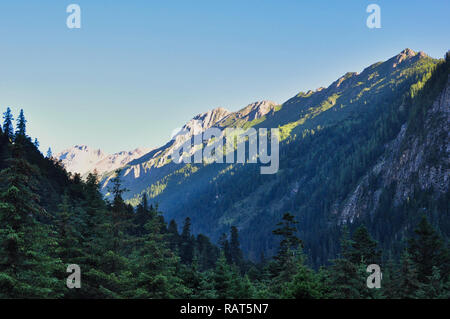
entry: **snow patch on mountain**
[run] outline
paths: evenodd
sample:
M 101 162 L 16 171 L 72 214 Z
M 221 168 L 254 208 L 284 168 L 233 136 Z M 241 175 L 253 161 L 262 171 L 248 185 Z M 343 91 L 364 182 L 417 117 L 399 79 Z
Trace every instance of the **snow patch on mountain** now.
M 100 175 L 104 173 L 112 171 L 124 166 L 128 163 L 148 153 L 152 149 L 148 148 L 137 148 L 131 151 L 123 151 L 112 154 L 105 154 L 101 149 L 93 149 L 85 145 L 76 145 L 73 147 L 65 150 L 55 155 L 55 158 L 61 161 L 66 170 L 72 173 L 78 173 L 82 176 L 95 171 Z

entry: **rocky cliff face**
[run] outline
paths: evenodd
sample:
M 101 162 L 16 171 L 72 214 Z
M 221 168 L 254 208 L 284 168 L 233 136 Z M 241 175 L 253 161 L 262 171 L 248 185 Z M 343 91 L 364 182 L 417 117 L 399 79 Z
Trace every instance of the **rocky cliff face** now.
M 415 186 L 421 191 L 429 191 L 440 197 L 449 191 L 450 169 L 450 76 L 446 87 L 427 111 L 420 131 L 414 130 L 405 123 L 396 138 L 386 146 L 386 151 L 373 168 L 361 181 L 343 204 L 334 212 L 339 214 L 341 223 L 351 222 L 356 218 L 366 213 L 372 213 L 378 208 L 380 196 L 383 188 L 394 187 L 394 205 L 398 206 L 409 199 L 413 195 Z

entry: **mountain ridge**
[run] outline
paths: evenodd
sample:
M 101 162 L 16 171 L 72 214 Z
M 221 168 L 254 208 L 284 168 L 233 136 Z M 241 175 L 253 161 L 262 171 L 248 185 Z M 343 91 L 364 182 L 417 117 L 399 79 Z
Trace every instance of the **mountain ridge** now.
M 270 233 L 264 231 L 275 220 L 281 218 L 283 212 L 290 211 L 298 218 L 305 229 L 300 230 L 308 249 L 312 249 L 313 263 L 320 264 L 336 253 L 335 246 L 319 242 L 338 239 L 333 227 L 346 220 L 353 221 L 367 216 L 357 212 L 345 213 L 354 192 L 364 187 L 359 186 L 365 175 L 381 157 L 387 145 L 399 135 L 413 104 L 414 97 L 429 80 L 437 66 L 444 61 L 431 58 L 424 53 L 406 49 L 383 62 L 376 62 L 359 72 L 348 72 L 326 87 L 299 93 L 280 105 L 269 101 L 254 102 L 235 112 L 218 108 L 196 115 L 167 143 L 122 166 L 121 178 L 124 187 L 130 191 L 123 195 L 130 204 L 137 205 L 144 194 L 164 211 L 166 217 L 180 223 L 189 215 L 196 231 L 204 233 L 216 241 L 231 225 L 237 226 L 242 234 L 242 245 L 245 252 L 251 259 L 256 259 L 262 251 L 271 256 L 277 246 Z M 262 177 L 256 167 L 251 165 L 193 164 L 174 164 L 170 158 L 170 153 L 188 139 L 213 126 L 223 129 L 229 127 L 279 128 L 281 133 L 280 158 L 280 171 L 272 176 Z M 104 175 L 101 184 L 102 190 L 107 195 L 108 184 L 115 175 L 112 171 Z M 378 194 L 387 193 L 388 184 L 382 186 Z M 383 227 L 378 220 L 376 227 Z M 356 218 L 344 218 L 345 214 Z M 364 205 L 359 203 L 359 212 Z

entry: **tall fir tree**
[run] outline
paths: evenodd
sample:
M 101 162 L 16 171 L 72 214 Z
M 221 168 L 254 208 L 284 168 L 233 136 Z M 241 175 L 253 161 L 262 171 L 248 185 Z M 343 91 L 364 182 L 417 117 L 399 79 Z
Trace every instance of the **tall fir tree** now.
M 377 246 L 377 242 L 373 240 L 368 231 L 366 227 L 363 225 L 356 229 L 353 235 L 353 239 L 351 257 L 352 261 L 356 264 L 363 262 L 366 266 L 372 264 L 380 264 L 381 260 L 381 253 Z
M 230 252 L 232 263 L 233 263 L 240 268 L 243 266 L 243 254 L 241 248 L 240 250 L 240 245 L 238 231 L 237 227 L 233 226 L 231 227 L 230 242 Z
M 179 252 L 180 252 L 181 261 L 186 264 L 191 264 L 194 256 L 194 243 L 191 232 L 191 221 L 189 217 L 188 216 L 185 220 L 180 238 L 180 248 Z
M 397 285 L 397 297 L 403 299 L 412 299 L 417 298 L 417 295 L 421 286 L 418 277 L 418 271 L 416 266 L 408 252 L 409 251 L 405 251 L 402 256 L 400 264 L 399 279 Z
M 25 137 L 26 135 L 26 122 L 27 122 L 25 118 L 23 109 L 21 109 L 20 112 L 19 116 L 17 119 L 16 132 L 16 136 L 20 136 Z
M 4 118 L 3 125 L 3 133 L 6 137 L 8 140 L 12 141 L 14 134 L 13 121 L 14 119 L 10 108 L 8 107 L 6 111 L 3 115 L 3 120 Z
M 414 236 L 408 241 L 408 252 L 412 262 L 416 265 L 418 280 L 422 283 L 428 283 L 433 273 L 433 267 L 438 267 L 444 276 L 448 275 L 450 261 L 448 259 L 448 255 L 442 241 L 425 216 L 423 216 L 414 232 Z
M 282 218 L 282 221 L 277 224 L 278 228 L 273 230 L 273 234 L 281 237 L 280 245 L 277 256 L 275 258 L 282 264 L 287 260 L 289 252 L 295 252 L 300 244 L 302 246 L 302 242 L 296 235 L 297 231 L 296 224 L 298 224 L 294 216 L 289 213 L 285 213 Z

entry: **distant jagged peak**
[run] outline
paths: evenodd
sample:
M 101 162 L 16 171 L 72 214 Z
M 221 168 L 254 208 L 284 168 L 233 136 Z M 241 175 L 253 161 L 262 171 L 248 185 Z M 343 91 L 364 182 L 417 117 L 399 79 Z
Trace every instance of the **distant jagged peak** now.
M 246 118 L 250 121 L 263 117 L 265 115 L 275 108 L 278 104 L 272 101 L 266 100 L 262 100 L 264 101 L 260 101 L 254 102 L 248 105 L 244 108 L 239 111 L 236 112 L 237 117 L 242 118 Z
M 267 100 L 261 100 L 263 101 L 259 101 L 248 104 L 245 108 L 238 112 L 242 112 L 244 110 L 248 110 L 263 109 L 272 107 L 278 105 L 275 102 Z
M 201 113 L 195 116 L 190 120 L 180 129 L 175 129 L 172 135 L 172 139 L 179 141 L 184 139 L 190 136 L 199 134 L 212 127 L 218 122 L 229 115 L 231 112 L 222 107 L 218 107 L 205 112 Z
M 231 113 L 231 112 L 226 109 L 222 107 L 218 107 L 205 112 L 201 113 L 195 116 L 192 120 L 200 120 L 206 122 L 211 122 L 216 121 L 216 122 L 220 120 L 224 117 Z
M 416 51 L 415 53 L 412 49 L 406 48 L 397 55 L 394 57 L 395 63 L 394 62 L 394 67 L 404 61 L 408 59 L 416 56 Z
M 55 155 L 55 158 L 61 161 L 66 170 L 73 173 L 77 173 L 84 175 L 95 170 L 100 174 L 123 166 L 129 162 L 144 155 L 149 152 L 152 148 L 144 148 L 146 147 L 137 148 L 131 151 L 122 151 L 111 154 L 106 154 L 100 149 L 93 149 L 86 145 L 76 145 Z

